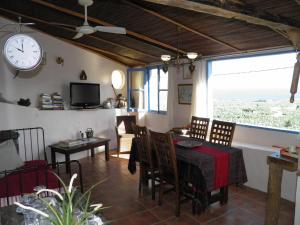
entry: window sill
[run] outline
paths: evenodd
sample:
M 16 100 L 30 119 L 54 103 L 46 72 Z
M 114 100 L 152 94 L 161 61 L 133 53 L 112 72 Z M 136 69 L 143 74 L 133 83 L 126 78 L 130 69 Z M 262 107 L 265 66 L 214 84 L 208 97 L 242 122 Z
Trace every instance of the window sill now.
M 148 111 L 148 113 L 160 115 L 167 115 L 167 111 Z
M 147 113 L 147 110 L 141 109 L 127 108 L 127 112 L 136 112 Z
M 270 146 L 268 146 L 252 144 L 245 143 L 239 142 L 234 142 L 233 141 L 232 146 L 238 148 L 245 150 L 254 150 L 261 151 L 270 152 L 270 154 L 274 152 L 277 152 L 281 149 Z
M 245 124 L 236 123 L 237 127 L 238 126 L 249 128 L 259 129 L 264 130 L 278 132 L 288 133 L 291 134 L 300 135 L 300 131 L 295 130 L 291 130 L 278 128 L 268 127 L 260 126 Z

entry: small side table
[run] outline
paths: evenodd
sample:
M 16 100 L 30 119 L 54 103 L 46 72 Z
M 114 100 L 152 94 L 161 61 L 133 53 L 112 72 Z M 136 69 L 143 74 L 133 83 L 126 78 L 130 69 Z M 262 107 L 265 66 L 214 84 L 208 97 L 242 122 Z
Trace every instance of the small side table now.
M 268 156 L 267 161 L 269 168 L 268 190 L 266 210 L 265 225 L 277 225 L 278 223 L 280 206 L 281 192 L 281 187 L 283 170 L 291 171 L 292 172 L 297 171 L 298 165 L 298 160 L 296 159 L 284 157 L 281 156 L 280 153 L 273 153 L 272 155 Z
M 56 153 L 64 154 L 65 155 L 66 167 L 66 172 L 70 174 L 70 155 L 76 153 L 87 150 L 91 150 L 91 157 L 94 157 L 95 153 L 94 152 L 94 148 L 99 147 L 104 145 L 105 147 L 105 158 L 107 162 L 109 159 L 109 143 L 110 139 L 102 138 L 97 138 L 93 137 L 90 142 L 87 140 L 80 144 L 73 146 L 68 147 L 59 143 L 54 144 L 49 146 L 51 150 L 51 154 L 52 166 L 54 168 L 56 168 Z

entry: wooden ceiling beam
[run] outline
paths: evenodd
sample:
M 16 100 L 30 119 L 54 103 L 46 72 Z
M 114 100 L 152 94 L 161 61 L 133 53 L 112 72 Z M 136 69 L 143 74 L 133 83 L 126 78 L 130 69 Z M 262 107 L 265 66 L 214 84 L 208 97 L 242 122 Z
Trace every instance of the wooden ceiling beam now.
M 113 60 L 123 65 L 129 67 L 138 66 L 133 64 L 123 63 L 125 62 L 115 58 L 113 59 L 112 58 L 107 56 L 102 53 L 97 52 L 89 48 L 86 48 L 77 44 L 71 43 L 68 41 L 58 37 L 56 37 L 57 39 L 77 47 L 87 51 L 92 52 L 92 53 L 102 57 L 106 58 L 110 60 Z
M 23 18 L 29 19 L 30 20 L 48 25 L 54 27 L 72 32 L 77 33 L 75 30 L 68 28 L 54 25 L 50 22 L 40 19 L 30 16 L 20 13 L 16 12 L 6 9 L 0 7 L 0 11 L 3 11 L 7 13 L 11 14 L 15 16 L 20 16 Z M 101 49 L 92 46 L 88 46 L 93 50 L 96 51 L 97 48 L 97 52 L 101 52 L 106 54 L 121 58 L 125 58 L 129 60 L 137 62 L 140 65 L 145 65 L 148 63 L 144 61 L 143 61 L 133 58 L 115 53 L 111 52 Z M 60 39 L 65 41 L 68 40 L 68 39 L 60 37 L 60 36 L 53 35 L 51 34 L 53 36 Z M 96 38 L 96 39 L 98 38 L 90 35 L 85 35 L 91 38 Z M 84 46 L 87 48 L 88 45 Z M 78 43 L 83 44 L 79 42 L 75 42 Z
M 300 29 L 300 25 L 299 22 L 291 21 L 291 19 L 283 18 L 277 15 L 273 15 L 269 13 L 257 11 L 251 7 L 238 4 L 230 4 L 228 1 L 226 4 L 222 4 L 221 2 L 213 0 L 199 0 L 195 1 L 185 0 L 144 0 L 144 1 L 153 3 L 158 4 L 180 8 L 187 10 L 203 13 L 230 19 L 234 19 L 243 21 L 252 24 L 264 26 L 268 27 L 272 29 L 284 30 L 295 29 Z
M 162 48 L 170 50 L 174 52 L 179 52 L 186 55 L 186 51 L 177 48 L 166 43 L 164 43 L 158 40 L 156 40 L 148 36 L 126 29 L 126 32 L 128 36 L 141 40 L 145 42 L 153 44 Z M 30 1 L 43 6 L 57 11 L 65 14 L 84 19 L 84 14 L 62 7 L 59 6 L 42 0 L 30 0 Z M 116 26 L 100 19 L 88 16 L 88 21 L 94 22 L 96 24 L 106 26 Z
M 173 24 L 184 29 L 197 35 L 222 45 L 237 51 L 241 51 L 242 50 L 238 48 L 225 42 L 211 36 L 198 31 L 193 28 L 176 21 L 175 20 L 165 16 L 152 10 L 145 7 L 139 4 L 126 0 L 121 0 L 125 3 L 129 5 L 144 11 L 161 19 L 168 22 Z
M 146 66 L 146 63 L 135 59 L 129 58 L 131 57 L 122 56 L 118 54 L 114 53 L 104 50 L 97 48 L 96 47 L 84 44 L 78 41 L 75 41 L 67 39 L 60 37 L 60 39 L 66 42 L 79 46 L 95 51 L 103 54 L 107 54 L 118 58 L 127 58 L 129 60 L 133 61 L 138 62 L 137 65 L 144 66 Z
M 130 51 L 136 52 L 136 53 L 145 55 L 146 56 L 157 60 L 158 58 L 159 60 L 160 56 L 156 56 L 134 49 L 128 47 L 120 44 L 118 44 L 114 42 L 109 41 L 102 38 L 100 38 L 90 34 L 91 35 L 83 35 L 92 39 L 113 45 L 119 47 L 127 49 Z M 54 25 L 50 23 L 48 24 L 58 28 L 67 30 L 71 31 L 75 33 L 77 33 L 77 31 L 71 29 L 66 27 Z M 146 63 L 145 61 L 144 63 Z

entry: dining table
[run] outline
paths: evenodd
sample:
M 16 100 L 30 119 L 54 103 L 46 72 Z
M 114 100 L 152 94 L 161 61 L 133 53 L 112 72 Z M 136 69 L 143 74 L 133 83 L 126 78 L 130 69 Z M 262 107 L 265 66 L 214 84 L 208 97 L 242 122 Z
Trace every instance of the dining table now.
M 183 141 L 187 143 L 196 141 L 194 139 L 184 136 L 177 135 L 172 137 L 176 152 L 176 158 L 180 169 L 179 174 L 183 175 L 185 181 L 192 183 L 201 195 L 198 196 L 205 207 L 214 202 L 219 201 L 222 203 L 226 203 L 228 199 L 228 186 L 232 184 L 241 185 L 247 182 L 247 178 L 242 149 L 211 143 L 203 140 L 197 147 L 189 147 L 181 146 L 179 143 Z M 136 163 L 139 159 L 136 141 L 135 137 L 133 140 L 128 166 L 129 172 L 133 174 L 136 172 Z M 211 195 L 211 191 L 220 190 L 217 194 Z M 184 175 L 188 173 L 188 176 Z

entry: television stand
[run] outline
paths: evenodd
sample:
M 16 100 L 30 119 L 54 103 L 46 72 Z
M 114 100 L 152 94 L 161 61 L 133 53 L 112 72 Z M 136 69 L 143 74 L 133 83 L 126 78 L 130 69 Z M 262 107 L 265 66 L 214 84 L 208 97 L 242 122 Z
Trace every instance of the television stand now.
M 52 169 L 56 169 L 56 153 L 64 154 L 65 155 L 66 167 L 66 172 L 70 174 L 70 155 L 76 153 L 83 151 L 90 150 L 91 152 L 91 157 L 94 158 L 95 152 L 94 153 L 94 148 L 99 147 L 104 145 L 105 147 L 105 158 L 107 162 L 109 159 L 109 143 L 110 139 L 93 137 L 93 138 L 86 139 L 72 140 L 65 142 L 60 142 L 49 146 L 51 150 Z

